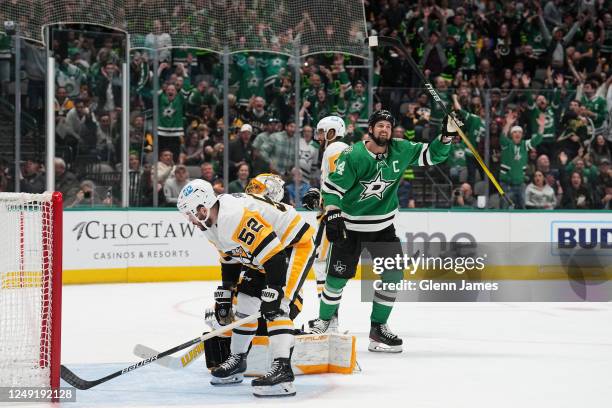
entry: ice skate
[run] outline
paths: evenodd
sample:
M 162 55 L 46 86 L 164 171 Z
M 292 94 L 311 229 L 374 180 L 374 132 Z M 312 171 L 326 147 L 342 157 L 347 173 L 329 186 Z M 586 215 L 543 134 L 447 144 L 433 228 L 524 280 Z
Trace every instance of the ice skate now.
M 240 383 L 243 381 L 244 377 L 243 373 L 246 371 L 247 365 L 247 353 L 241 353 L 239 354 L 231 354 L 227 359 L 227 360 L 217 367 L 212 369 L 211 373 L 213 377 L 210 382 L 213 385 L 228 385 Z
M 328 332 L 329 332 L 330 324 L 331 324 L 331 320 L 325 320 L 318 318 L 308 322 L 308 332 L 312 334 L 322 334 Z
M 371 326 L 370 334 L 369 336 L 370 342 L 368 350 L 374 352 L 398 353 L 402 352 L 402 347 L 403 341 L 395 334 L 391 332 L 386 324 L 375 323 L 373 322 Z
M 264 376 L 252 380 L 253 394 L 257 397 L 276 397 L 295 396 L 296 394 L 295 386 L 293 385 L 294 377 L 289 358 L 278 358 L 274 360 L 270 369 Z

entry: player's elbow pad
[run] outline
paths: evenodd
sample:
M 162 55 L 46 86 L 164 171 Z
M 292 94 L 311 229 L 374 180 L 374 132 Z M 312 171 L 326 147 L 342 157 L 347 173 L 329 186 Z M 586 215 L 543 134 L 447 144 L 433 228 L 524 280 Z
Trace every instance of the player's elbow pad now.
M 266 283 L 269 285 L 273 285 L 284 286 L 287 269 L 287 260 L 286 256 L 285 251 L 281 250 L 276 254 L 269 259 L 263 266 L 266 273 Z

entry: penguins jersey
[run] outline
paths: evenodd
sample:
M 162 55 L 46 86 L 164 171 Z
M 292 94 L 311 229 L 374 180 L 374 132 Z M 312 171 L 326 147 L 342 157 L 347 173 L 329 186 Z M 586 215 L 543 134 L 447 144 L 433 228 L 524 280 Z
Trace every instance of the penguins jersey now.
M 325 181 L 327 181 L 329 174 L 333 172 L 336 167 L 335 163 L 337 159 L 342 151 L 349 147 L 346 143 L 339 141 L 332 143 L 326 147 L 322 157 L 321 176 L 321 185 L 323 185 Z
M 240 263 L 248 267 L 264 271 L 263 266 L 268 260 L 281 251 L 296 244 L 308 235 L 312 236 L 313 232 L 309 224 L 305 222 L 293 207 L 273 201 L 266 197 L 252 194 L 237 193 L 219 195 L 219 209 L 217 223 L 203 233 L 221 254 L 221 263 Z

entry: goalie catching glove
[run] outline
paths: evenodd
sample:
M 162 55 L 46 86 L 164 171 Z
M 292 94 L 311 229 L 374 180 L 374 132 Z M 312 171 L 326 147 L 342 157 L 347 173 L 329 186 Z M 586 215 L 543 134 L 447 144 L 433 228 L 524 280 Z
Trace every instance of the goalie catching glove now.
M 320 191 L 316 188 L 310 188 L 303 197 L 302 201 L 304 208 L 310 210 L 314 210 L 318 208 L 320 204 Z
M 226 325 L 232 323 L 234 318 L 232 310 L 233 291 L 222 286 L 220 286 L 214 291 L 215 305 L 214 313 L 217 321 L 220 325 Z
M 450 115 L 445 116 L 442 124 L 441 135 L 441 139 L 442 143 L 447 144 L 451 143 L 455 138 L 459 136 L 458 129 L 455 124 L 455 120 L 460 127 L 463 124 L 459 120 L 454 112 L 451 114 L 454 120 L 450 120 Z

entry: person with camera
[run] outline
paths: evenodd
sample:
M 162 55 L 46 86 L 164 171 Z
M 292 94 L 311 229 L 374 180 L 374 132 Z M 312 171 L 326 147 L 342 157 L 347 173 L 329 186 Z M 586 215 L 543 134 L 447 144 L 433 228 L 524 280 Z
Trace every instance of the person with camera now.
M 71 204 L 68 204 L 67 208 L 82 207 L 91 207 L 103 205 L 109 206 L 112 205 L 112 191 L 110 187 L 105 197 L 103 198 L 98 195 L 96 191 L 96 187 L 93 181 L 89 180 L 85 180 L 81 182 L 79 190 L 76 193 L 74 197 L 70 197 L 67 201 Z
M 472 208 L 476 208 L 477 202 L 473 194 L 472 186 L 467 182 L 462 184 L 459 188 L 456 188 L 453 192 L 453 206 L 455 207 Z

